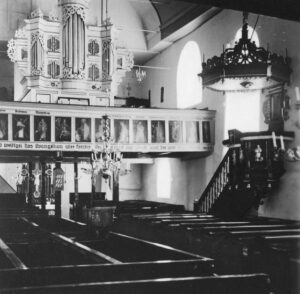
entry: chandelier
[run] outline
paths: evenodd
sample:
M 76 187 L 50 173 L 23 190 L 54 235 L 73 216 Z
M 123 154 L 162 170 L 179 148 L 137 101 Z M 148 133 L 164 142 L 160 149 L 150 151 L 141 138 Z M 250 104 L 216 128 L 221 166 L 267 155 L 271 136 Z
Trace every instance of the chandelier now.
M 230 91 L 242 91 L 261 90 L 274 87 L 288 83 L 291 72 L 290 65 L 290 59 L 288 56 L 284 57 L 270 52 L 262 47 L 257 47 L 254 41 L 252 41 L 248 36 L 248 20 L 247 22 L 248 13 L 244 12 L 243 17 L 242 37 L 236 42 L 234 47 L 224 50 L 220 57 L 215 56 L 202 63 L 202 71 L 199 75 L 202 79 L 203 86 L 216 91 L 221 91 L 225 92 Z
M 141 83 L 146 76 L 146 71 L 140 69 L 142 68 L 140 66 L 136 71 L 136 77 L 138 82 Z
M 109 118 L 106 114 L 102 117 L 103 123 L 103 136 L 100 138 L 103 143 L 103 147 L 101 152 L 97 152 L 93 151 L 91 155 L 92 169 L 93 173 L 97 175 L 101 174 L 104 179 L 108 179 L 109 175 L 110 177 L 114 171 L 119 171 L 121 168 L 121 164 L 123 156 L 120 151 L 115 148 L 112 144 L 113 140 L 111 137 L 109 122 Z

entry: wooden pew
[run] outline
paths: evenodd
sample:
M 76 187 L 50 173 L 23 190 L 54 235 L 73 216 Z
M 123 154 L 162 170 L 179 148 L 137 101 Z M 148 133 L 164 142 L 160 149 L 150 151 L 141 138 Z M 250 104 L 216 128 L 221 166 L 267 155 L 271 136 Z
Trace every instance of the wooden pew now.
M 22 262 L 15 254 L 7 244 L 0 238 L 0 259 L 1 263 L 0 268 L 10 268 L 27 269 L 27 268 Z
M 133 214 L 145 212 L 161 213 L 166 212 L 178 212 L 180 213 L 184 211 L 184 206 L 182 205 L 178 205 L 151 201 L 137 200 L 130 200 L 126 201 L 118 202 L 115 213 L 118 217 L 119 216 L 123 214 Z
M 54 285 L 78 283 L 105 282 L 111 281 L 152 279 L 197 276 L 208 276 L 213 274 L 213 262 L 210 258 L 205 260 L 166 261 L 156 262 L 145 262 L 131 263 L 113 264 L 93 265 L 50 267 L 41 267 L 31 268 L 27 270 L 0 270 L 0 282 L 1 288 L 30 287 L 37 286 Z
M 238 239 L 244 238 L 261 236 L 261 237 L 269 235 L 276 235 L 297 234 L 297 235 L 300 234 L 300 228 L 289 228 L 273 229 L 259 230 L 259 228 L 258 228 L 254 230 L 243 230 L 233 231 L 229 231 L 230 235 L 236 238 L 240 238 Z
M 19 218 L 18 218 L 14 217 L 16 218 L 5 219 L 1 219 L 0 222 L 0 238 L 2 234 L 9 233 L 14 233 L 35 232 L 36 230 L 35 228 L 30 225 L 25 223 Z
M 58 232 L 56 233 L 63 232 L 74 232 L 83 231 L 87 230 L 87 225 L 83 223 L 72 221 L 67 219 L 52 217 L 39 218 L 33 217 L 29 217 L 31 218 L 26 218 L 30 221 L 37 224 L 40 228 L 47 230 L 49 232 Z
M 199 277 L 187 277 L 171 278 L 155 279 L 135 280 L 107 282 L 86 283 L 76 284 L 56 285 L 37 287 L 30 287 L 6 289 L 1 290 L 1 294 L 15 293 L 13 294 L 24 293 L 34 294 L 41 293 L 45 294 L 50 293 L 62 293 L 66 294 L 70 293 L 74 294 L 79 293 L 86 293 L 84 294 L 94 293 L 117 294 L 115 293 L 130 294 L 136 293 L 143 294 L 163 293 L 166 294 L 180 294 L 184 293 L 191 294 L 241 294 L 267 294 L 271 293 L 269 276 L 263 274 L 253 274 L 249 275 L 243 275 Z
M 202 226 L 198 225 L 188 225 L 184 224 L 179 227 L 181 227 L 185 228 L 190 231 L 205 231 L 211 233 L 209 234 L 218 233 L 228 233 L 234 235 L 241 235 L 245 234 L 254 235 L 257 233 L 260 234 L 260 232 L 265 232 L 267 233 L 273 231 L 277 232 L 278 231 L 282 231 L 296 230 L 300 230 L 300 226 L 298 225 L 251 225 L 247 224 L 243 225 L 229 225 L 221 224 L 218 226 L 213 225 L 215 224 L 203 224 Z
M 200 218 L 207 219 L 215 219 L 215 217 L 211 215 L 203 214 L 194 214 L 190 213 L 178 214 L 171 214 L 167 213 L 169 214 L 144 214 L 132 215 L 132 218 L 142 220 L 151 220 L 149 221 L 156 220 L 167 220 L 194 219 L 202 219 Z
M 91 248 L 113 257 L 123 262 L 143 262 L 147 261 L 168 260 L 200 259 L 206 259 L 205 257 L 185 251 L 174 248 L 170 246 L 165 245 L 148 241 L 138 238 L 114 232 L 110 232 L 104 239 L 89 241 L 85 242 L 81 241 L 83 244 Z
M 70 265 L 89 264 L 102 263 L 106 263 L 107 261 L 99 256 L 98 257 L 82 253 L 75 249 L 58 243 L 53 240 L 46 240 L 42 240 L 37 242 L 25 244 L 10 244 L 11 249 L 27 267 L 42 266 L 51 266 Z

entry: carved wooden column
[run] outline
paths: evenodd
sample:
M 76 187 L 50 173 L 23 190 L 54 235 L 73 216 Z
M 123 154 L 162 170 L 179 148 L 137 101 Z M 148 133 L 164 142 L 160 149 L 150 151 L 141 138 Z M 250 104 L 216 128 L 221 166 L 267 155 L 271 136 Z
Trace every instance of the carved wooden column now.
M 117 203 L 118 201 L 119 203 L 119 181 L 120 171 L 119 169 L 115 169 L 113 173 L 113 202 Z
M 81 219 L 81 214 L 79 204 L 78 183 L 79 185 L 78 176 L 78 160 L 79 159 L 75 158 L 74 163 L 74 194 L 73 211 L 73 219 L 78 220 L 80 217 Z
M 96 178 L 95 172 L 93 167 L 93 163 L 91 162 L 92 169 L 91 178 L 91 192 L 90 203 L 90 207 L 93 207 L 93 202 L 95 198 L 96 194 L 96 180 L 95 176 Z
M 78 179 L 78 162 L 77 158 L 75 158 L 74 165 L 74 192 L 75 196 L 74 203 L 77 207 L 78 205 L 79 200 L 78 187 L 79 182 Z
M 41 177 L 41 208 L 44 213 L 46 210 L 46 172 L 45 174 L 46 168 L 46 164 L 44 160 L 42 160 L 41 163 L 41 172 L 42 170 Z
M 29 161 L 28 164 L 28 176 L 29 178 L 28 183 L 29 187 L 28 188 L 28 203 L 30 206 L 33 205 L 33 199 L 32 199 L 34 191 L 34 177 L 32 173 L 33 171 L 33 162 Z
M 60 218 L 61 216 L 61 191 L 59 190 L 55 190 L 55 216 Z M 55 168 L 57 169 L 61 169 L 61 161 L 56 160 L 58 161 L 55 162 Z

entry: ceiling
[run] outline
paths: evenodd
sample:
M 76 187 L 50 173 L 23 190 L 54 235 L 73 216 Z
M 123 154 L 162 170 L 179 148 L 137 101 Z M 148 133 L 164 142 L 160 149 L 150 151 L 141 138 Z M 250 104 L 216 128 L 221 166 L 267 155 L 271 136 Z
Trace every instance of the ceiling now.
M 247 11 L 251 13 L 259 14 L 269 16 L 290 20 L 295 21 L 300 21 L 300 0 L 185 0 L 183 1 L 192 5 L 205 5 L 209 7 L 218 7 L 224 9 L 230 9 L 242 11 Z M 181 1 L 173 0 L 152 0 L 158 8 L 161 5 L 173 5 Z
M 136 9 L 143 6 L 143 4 L 150 1 L 158 16 L 160 23 L 156 32 L 146 32 L 145 37 L 148 45 L 147 52 L 140 53 L 135 53 L 136 64 L 143 64 L 160 52 L 164 50 L 178 40 L 191 32 L 209 20 L 224 9 L 229 9 L 241 11 L 246 11 L 257 14 L 279 18 L 295 21 L 300 21 L 300 0 L 210 0 L 129 0 L 132 6 Z M 145 15 L 143 10 L 141 15 Z
M 224 9 L 230 9 L 254 13 L 296 21 L 300 21 L 300 0 L 180 0 L 127 0 L 140 17 L 141 21 L 141 27 L 133 27 L 137 30 L 131 34 L 137 35 L 139 30 L 143 35 L 144 45 L 140 42 L 138 45 L 131 42 L 130 46 L 134 49 L 135 64 L 144 64 L 156 55 L 209 20 Z M 45 6 L 48 0 L 15 0 L 8 4 L 8 0 L 0 0 L 0 13 L 9 18 L 1 18 L 0 40 L 5 46 L 0 46 L 0 58 L 6 56 L 6 40 L 10 39 L 18 26 L 19 20 L 26 18 L 26 16 L 34 6 L 33 4 Z M 120 6 L 120 0 L 108 0 L 111 5 Z M 132 29 L 131 25 L 124 21 L 124 26 Z M 106 0 L 89 0 L 96 3 Z M 122 34 L 126 34 L 123 30 Z

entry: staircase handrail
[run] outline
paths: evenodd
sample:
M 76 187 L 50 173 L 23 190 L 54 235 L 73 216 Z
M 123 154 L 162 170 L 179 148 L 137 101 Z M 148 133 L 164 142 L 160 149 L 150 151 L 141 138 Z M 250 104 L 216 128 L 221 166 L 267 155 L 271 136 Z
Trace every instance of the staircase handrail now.
M 216 200 L 220 195 L 224 189 L 228 184 L 230 180 L 230 177 L 228 176 L 230 172 L 230 158 L 232 153 L 232 149 L 229 149 L 225 155 L 208 184 L 204 191 L 199 199 L 198 203 L 195 204 L 197 208 L 194 208 L 199 211 L 199 209 L 203 212 L 208 212 Z M 223 177 L 223 181 L 221 183 L 221 181 L 222 176 Z M 214 190 L 216 191 L 212 192 L 210 192 Z M 216 187 L 216 189 L 213 188 Z M 214 195 L 211 194 L 214 193 Z M 220 177 L 221 174 L 221 179 Z

